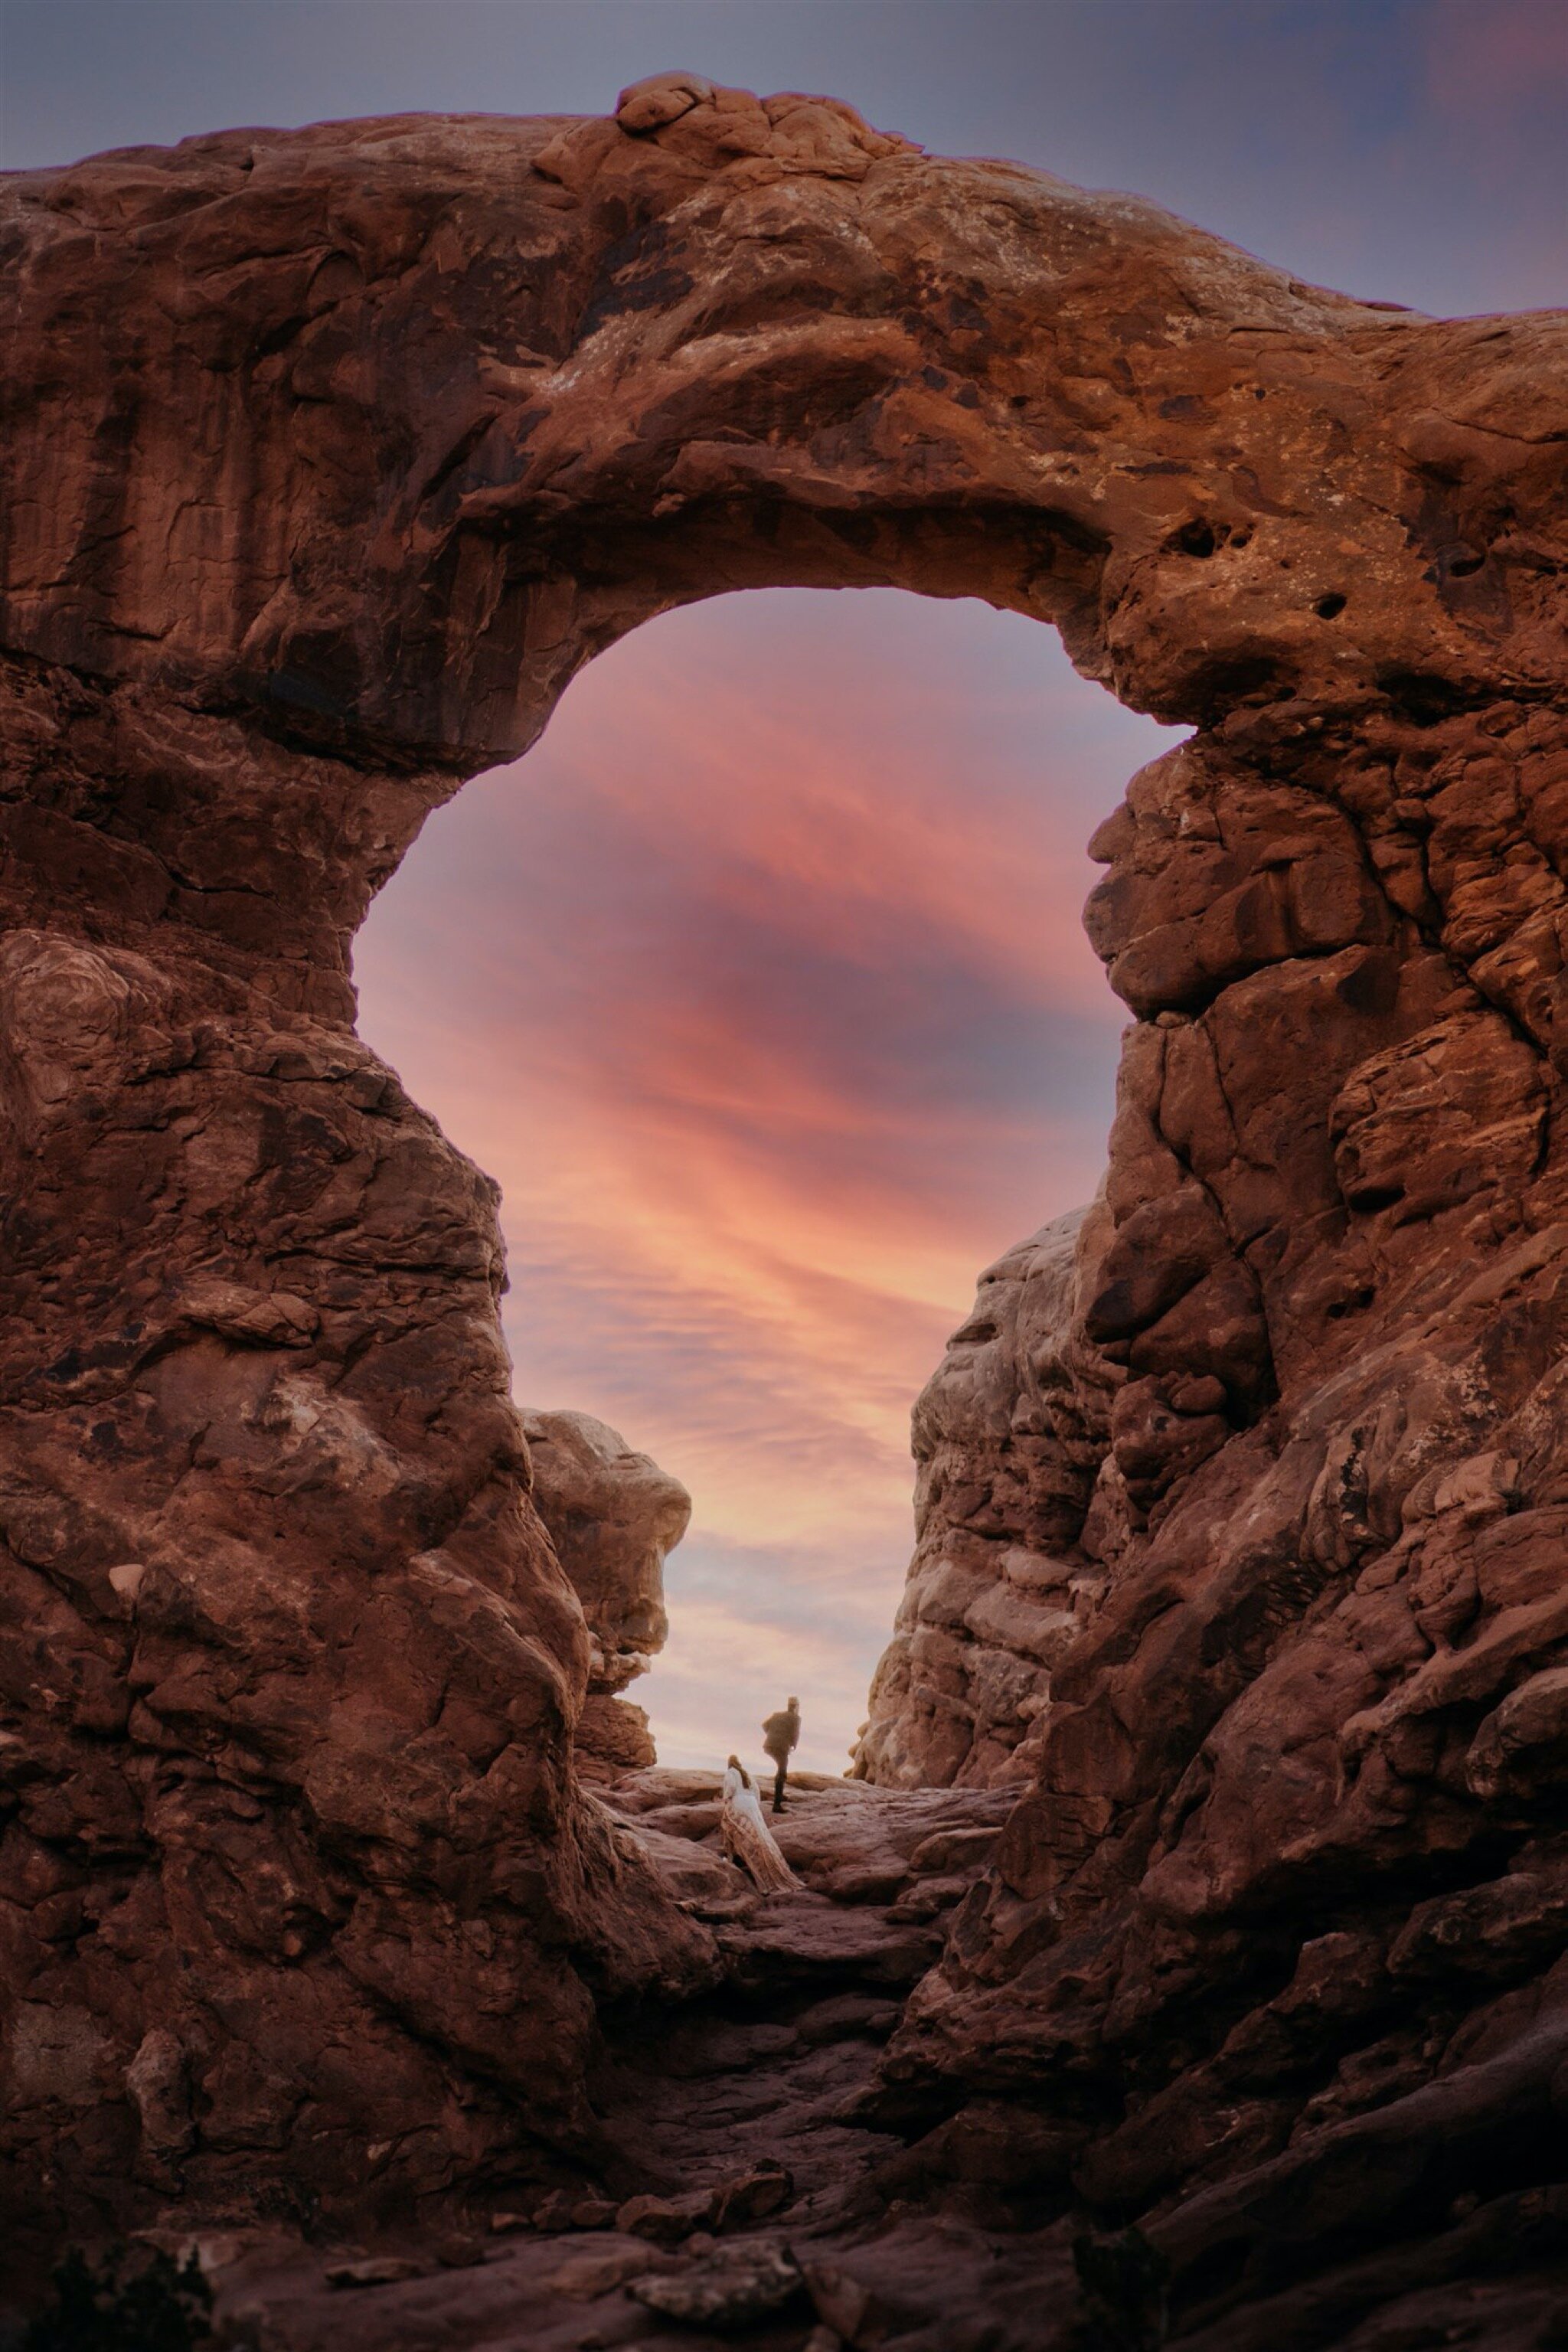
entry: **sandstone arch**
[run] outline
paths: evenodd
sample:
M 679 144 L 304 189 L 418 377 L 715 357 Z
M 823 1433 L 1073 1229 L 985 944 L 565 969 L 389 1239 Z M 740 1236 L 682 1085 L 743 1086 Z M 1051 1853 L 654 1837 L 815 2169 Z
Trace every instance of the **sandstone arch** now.
M 1506 2137 L 1522 2179 L 1550 2101 L 1563 1758 L 1563 947 L 1561 315 L 1440 323 L 1305 287 L 1149 206 L 999 164 L 935 162 L 829 102 L 740 94 L 676 77 L 635 92 L 617 122 L 418 118 L 209 137 L 5 183 L 5 856 L 6 1771 L 14 2167 L 92 2210 L 283 2189 L 327 2209 L 437 2191 L 517 2158 L 520 2133 L 592 2148 L 581 2071 L 594 1995 L 694 1985 L 712 1960 L 573 1787 L 569 1733 L 588 1670 L 585 1630 L 535 1516 L 497 1326 L 493 1199 L 353 1035 L 347 946 L 374 889 L 462 776 L 526 747 L 575 667 L 653 611 L 726 586 L 882 583 L 980 595 L 1055 623 L 1084 670 L 1197 737 L 1141 776 L 1106 834 L 1094 936 L 1134 1014 L 1106 1197 L 1069 1265 L 1052 1344 L 995 1376 L 1034 1418 L 931 1498 L 977 1540 L 1054 1497 L 1022 1541 L 1089 1563 L 1082 1617 L 1023 1759 L 1032 1790 L 892 2054 L 889 2101 L 1047 2099 L 1060 2121 L 1045 2174 L 1124 2211 L 1198 2186 L 1170 2227 L 1179 2258 L 1269 2284 L 1270 2194 L 1333 2226 L 1332 2163 L 1388 2135 L 1387 2227 L 1428 2221 Z M 1385 2053 L 1370 2120 L 1352 2061 Z

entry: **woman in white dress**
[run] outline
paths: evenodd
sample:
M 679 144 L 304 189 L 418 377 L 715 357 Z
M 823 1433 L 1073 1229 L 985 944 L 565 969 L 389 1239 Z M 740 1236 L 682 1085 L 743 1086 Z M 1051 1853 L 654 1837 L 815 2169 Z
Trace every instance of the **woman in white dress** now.
M 730 1756 L 722 1787 L 720 1826 L 722 1847 L 727 1858 L 744 1868 L 762 1893 L 767 1894 L 798 1886 L 799 1881 L 781 1853 L 763 1815 L 754 1784 L 738 1758 Z

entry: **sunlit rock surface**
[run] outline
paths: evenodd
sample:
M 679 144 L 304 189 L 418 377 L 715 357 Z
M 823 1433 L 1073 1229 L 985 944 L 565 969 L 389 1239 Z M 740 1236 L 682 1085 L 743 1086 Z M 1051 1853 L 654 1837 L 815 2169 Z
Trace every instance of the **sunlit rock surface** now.
M 532 1497 L 584 1610 L 592 1641 L 588 1689 L 576 1727 L 575 1750 L 580 1769 L 598 1778 L 654 1764 L 656 1757 L 645 1711 L 619 1696 L 663 1645 L 668 1629 L 663 1594 L 663 1560 L 686 1532 L 691 1500 L 684 1486 L 607 1425 L 584 1412 L 526 1410 L 522 1416 L 532 1473 Z
M 917 1546 L 894 1636 L 872 1683 L 869 1722 L 855 1753 L 856 1777 L 896 1786 L 1024 1782 L 1031 1770 L 1030 1734 L 1048 1704 L 1052 1666 L 1065 1655 L 1104 1591 L 1105 1573 L 1079 1545 L 1089 1506 L 1108 1454 L 1110 1400 L 1120 1375 L 1082 1334 L 1080 1249 L 1105 1235 L 1109 1221 L 1102 1210 L 1058 1218 L 983 1274 L 973 1308 L 914 1409 Z
M 1560 2243 L 1568 1419 L 1563 1373 L 1568 1181 L 1561 1106 L 1568 785 L 1563 760 L 1563 317 L 1437 322 L 1307 287 L 1152 207 L 1002 164 L 931 160 L 829 101 L 750 97 L 677 76 L 634 92 L 618 122 L 433 117 L 226 134 L 5 180 L 0 1034 L 7 1321 L 0 1348 L 5 2156 L 19 2247 L 177 2209 L 366 2230 L 488 2205 L 500 2183 L 615 2165 L 588 2084 L 596 2013 L 657 2015 L 728 1967 L 715 1937 L 574 1777 L 592 1640 L 535 1507 L 499 1327 L 494 1193 L 353 1035 L 348 946 L 372 894 L 461 778 L 527 747 L 581 663 L 651 613 L 733 586 L 888 584 L 983 598 L 1056 624 L 1085 673 L 1194 736 L 1139 777 L 1103 835 L 1090 932 L 1132 1014 L 1105 1193 L 1074 1260 L 1006 1274 L 1015 1334 L 1042 1299 L 1050 1381 L 998 1327 L 931 1404 L 926 1532 L 948 1529 L 969 1644 L 1021 1659 L 1012 1552 L 1063 1569 L 1027 1604 L 1074 1620 L 1027 1692 L 958 1690 L 932 1649 L 930 1769 L 1022 1777 L 1024 1796 L 899 2025 L 866 2117 L 915 2142 L 911 2195 L 1026 2231 L 1013 2255 L 977 2221 L 970 2266 L 911 2258 L 885 2341 L 1035 2347 L 1080 2325 L 1062 2215 L 1142 2216 L 1167 2263 L 1175 2336 L 1205 2346 L 1352 2343 L 1368 2313 L 1418 2334 L 1457 2280 L 1497 2344 L 1536 2340 Z M 863 1761 L 901 1781 L 922 1770 L 918 1706 Z M 971 1537 L 1004 1562 L 994 1644 Z

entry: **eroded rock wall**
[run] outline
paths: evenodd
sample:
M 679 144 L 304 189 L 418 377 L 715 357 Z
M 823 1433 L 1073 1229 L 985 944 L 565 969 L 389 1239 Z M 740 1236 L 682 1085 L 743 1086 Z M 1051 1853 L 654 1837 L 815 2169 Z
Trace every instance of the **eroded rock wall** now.
M 942 1965 L 917 1991 L 886 2068 L 889 2103 L 1017 2100 L 1053 2117 L 1043 2177 L 1108 2211 L 1153 2211 L 1190 2305 L 1279 2294 L 1360 2242 L 1443 2226 L 1454 2201 L 1552 2177 L 1568 1927 L 1568 1580 L 1563 1549 L 1568 1177 L 1559 1128 L 1564 1048 L 1555 1006 L 1568 768 L 1558 714 L 1528 700 L 1445 711 L 1430 699 L 1338 730 L 1311 712 L 1239 714 L 1145 769 L 1093 846 L 1110 871 L 1088 908 L 1090 934 L 1131 1008 L 1104 1202 L 1071 1244 L 1072 1219 L 999 1263 L 915 1417 L 923 1522 L 900 1633 L 880 1670 L 860 1768 L 885 1779 L 1016 1777 L 1026 1785 L 990 1884 L 968 1898 Z M 1063 1614 L 1005 1756 L 973 1699 L 1031 1640 L 1014 1431 L 1038 1422 L 1037 1361 L 1021 1332 L 1031 1289 L 1066 1307 L 1047 1362 L 1092 1366 L 1103 1411 L 1047 1437 L 1037 1476 L 1079 1495 L 1055 1553 Z
M 982 1274 L 973 1310 L 913 1411 L 917 1544 L 893 1638 L 872 1680 L 868 1723 L 855 1749 L 854 1776 L 889 1786 L 986 1785 L 1027 1780 L 1031 1768 L 1030 1732 L 1048 1703 L 1052 1666 L 1068 1653 L 1103 1588 L 1104 1573 L 1079 1541 L 1109 1446 L 1110 1401 L 1121 1375 L 1084 1337 L 1081 1322 L 1082 1270 L 1110 1223 L 1102 1209 L 1058 1218 Z
M 580 2085 L 596 1987 L 630 1990 L 703 1966 L 701 1945 L 575 1794 L 567 1758 L 591 1668 L 588 1629 L 530 1496 L 530 1461 L 495 1314 L 502 1267 L 493 1186 L 444 1139 L 352 1031 L 340 958 L 312 961 L 241 814 L 269 773 L 233 725 L 189 718 L 150 731 L 139 698 L 13 667 L 7 705 L 5 934 L 0 948 L 0 1051 L 5 1071 L 4 1710 L 0 1906 L 5 1927 L 9 2205 L 121 2215 L 176 2191 L 246 2210 L 270 2172 L 279 2210 L 308 2216 L 346 2197 L 394 2209 L 593 2132 Z M 132 840 L 125 808 L 186 791 L 208 807 L 232 796 L 236 887 L 195 887 Z M 333 761 L 279 761 L 312 827 L 351 826 L 363 781 Z
M 1106 1201 L 1115 1225 L 1082 1307 L 1083 1331 L 1124 1368 L 1081 1546 L 1105 1572 L 1098 1601 L 1058 1659 L 1027 1746 L 1031 1787 L 1006 1830 L 995 1884 L 970 1899 L 942 1968 L 915 1996 L 889 2074 L 1044 2101 L 1068 2129 L 1060 2178 L 1101 2206 L 1136 2210 L 1223 2181 L 1166 2225 L 1178 2262 L 1261 2292 L 1364 2231 L 1432 2226 L 1479 2184 L 1552 2177 L 1552 2084 L 1568 2028 L 1563 1985 L 1568 1595 L 1559 1528 L 1568 1467 L 1563 1406 L 1568 1174 L 1553 1122 L 1561 1085 L 1552 984 L 1563 840 L 1547 814 L 1568 777 L 1554 719 L 1521 703 L 1363 718 L 1353 742 L 1309 726 L 1271 744 L 1268 782 L 1237 769 L 1224 740 L 1185 745 L 1144 772 L 1099 843 L 1111 870 L 1090 905 L 1091 929 L 1141 1020 L 1126 1044 Z M 1281 2196 L 1312 2219 L 1281 2236 Z
M 668 1632 L 663 1592 L 663 1562 L 686 1531 L 692 1506 L 685 1487 L 609 1426 L 585 1412 L 531 1411 L 522 1415 L 532 1472 L 532 1496 L 584 1610 L 591 1640 L 587 1693 L 576 1723 L 574 1748 L 580 1772 L 600 1779 L 653 1765 L 657 1759 L 645 1710 L 620 1696 L 662 1646 Z
M 15 2175 L 121 2214 L 169 2195 L 407 2200 L 524 2159 L 529 2135 L 592 2136 L 580 2089 L 593 1995 L 689 1985 L 709 1959 L 572 1780 L 589 1630 L 535 1511 L 498 1326 L 494 1196 L 353 1035 L 347 946 L 372 893 L 461 777 L 527 747 L 574 668 L 649 614 L 730 586 L 885 584 L 984 598 L 1055 624 L 1084 671 L 1194 736 L 1138 779 L 1107 834 L 1092 933 L 1135 1017 L 1093 1253 L 1006 1278 L 1016 1336 L 1042 1298 L 1067 1389 L 1000 1333 L 932 1395 L 925 1532 L 950 1554 L 973 1652 L 979 1550 L 1066 1562 L 1075 1612 L 1042 1708 L 928 1675 L 942 1738 L 1028 1780 L 1023 1804 L 894 2047 L 887 2084 L 911 2113 L 1032 2100 L 1053 2116 L 1041 2179 L 1121 2213 L 1186 2198 L 1166 2233 L 1197 2276 L 1258 2279 L 1257 2246 L 1329 2227 L 1365 2147 L 1400 2150 L 1358 2227 L 1424 2225 L 1479 2166 L 1539 2179 L 1560 2031 L 1563 1228 L 1563 317 L 1437 322 L 1310 288 L 1132 198 L 1087 194 L 1010 165 L 931 160 L 830 102 L 722 91 L 689 76 L 635 92 L 615 122 L 430 118 L 223 135 L 5 182 L 3 492 L 5 1323 L 0 1366 L 5 1635 L 4 1959 Z

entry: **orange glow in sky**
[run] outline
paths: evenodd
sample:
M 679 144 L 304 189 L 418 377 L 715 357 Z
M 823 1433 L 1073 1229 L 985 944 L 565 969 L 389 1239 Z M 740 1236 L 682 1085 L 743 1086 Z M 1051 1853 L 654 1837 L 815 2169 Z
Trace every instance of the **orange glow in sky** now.
M 1017 616 L 878 591 L 735 595 L 661 617 L 605 654 L 577 679 L 528 760 L 476 781 L 433 820 L 372 913 L 357 954 L 362 1031 L 458 1143 L 501 1182 L 511 1282 L 506 1318 L 521 1402 L 595 1412 L 684 1480 L 695 1498 L 691 1532 L 668 1565 L 671 1640 L 655 1672 L 630 1693 L 649 1708 L 662 1761 L 708 1763 L 755 1749 L 759 1719 L 793 1689 L 804 1698 L 803 1763 L 840 1770 L 894 1612 L 911 1541 L 908 1412 L 990 1257 L 1093 1191 L 1101 1167 L 1121 1013 L 1082 935 L 1079 910 L 1094 875 L 1081 846 L 1135 769 L 1173 738 L 1072 674 L 1052 633 Z

